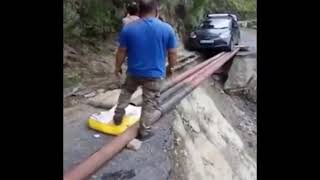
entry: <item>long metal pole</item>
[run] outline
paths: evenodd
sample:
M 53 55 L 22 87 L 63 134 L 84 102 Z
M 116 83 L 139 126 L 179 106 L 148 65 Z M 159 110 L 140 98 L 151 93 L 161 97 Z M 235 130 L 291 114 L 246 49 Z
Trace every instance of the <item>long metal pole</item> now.
M 136 137 L 138 128 L 138 124 L 135 124 L 129 128 L 122 134 L 113 139 L 113 140 L 105 145 L 85 160 L 64 175 L 64 180 L 83 180 L 90 176 L 92 174 L 100 167 L 109 160 L 113 157 L 125 147 L 130 141 Z
M 214 61 L 219 58 L 223 55 L 225 54 L 225 52 L 221 52 L 215 56 L 203 62 L 188 70 L 176 76 L 174 76 L 165 81 L 165 82 L 161 90 L 162 93 L 171 87 L 178 82 L 184 79 L 190 75 L 194 73 L 200 69 L 204 68 L 207 65 L 213 61 Z
M 167 99 L 186 84 L 186 83 L 190 82 L 197 77 L 202 75 L 205 71 L 209 69 L 213 66 L 218 63 L 218 59 L 217 61 L 212 61 L 203 68 L 202 68 L 189 76 L 176 84 L 165 91 L 161 94 L 160 101 L 163 102 Z M 225 57 L 229 55 L 227 54 L 225 54 L 220 57 L 220 58 L 224 58 Z
M 200 77 L 199 75 L 191 81 L 190 81 L 177 91 L 174 96 L 171 97 L 173 98 L 169 98 L 166 102 L 161 105 L 161 111 L 162 113 L 166 113 L 171 110 L 173 106 L 179 102 L 186 96 L 190 93 L 202 82 L 217 70 L 230 59 L 239 51 L 239 48 L 237 48 L 229 54 L 218 60 L 217 63 L 214 64 L 210 66 L 210 68 L 204 70 Z

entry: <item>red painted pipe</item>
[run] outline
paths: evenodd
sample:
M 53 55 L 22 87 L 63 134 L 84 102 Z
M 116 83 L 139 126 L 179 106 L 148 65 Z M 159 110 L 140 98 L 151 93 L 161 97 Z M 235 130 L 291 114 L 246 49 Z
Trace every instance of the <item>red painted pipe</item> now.
M 213 64 L 209 67 L 211 68 L 206 68 L 201 75 L 199 75 L 192 79 L 190 81 L 177 91 L 176 92 L 172 98 L 169 98 L 166 102 L 161 105 L 161 111 L 163 114 L 166 113 L 172 109 L 172 107 L 182 100 L 183 98 L 189 94 L 207 78 L 217 70 L 223 65 L 236 54 L 239 50 L 239 48 L 236 48 L 236 49 L 227 55 L 216 61 L 218 62 Z
M 63 178 L 65 180 L 83 180 L 87 178 L 91 175 L 100 167 L 113 157 L 119 152 L 135 137 L 136 137 L 138 128 L 138 124 L 135 124 L 129 128 L 122 134 L 113 139 L 113 140 L 105 145 L 85 160 L 71 170 L 66 173 Z
M 192 58 L 186 61 L 180 63 L 172 69 L 175 71 L 182 68 L 183 67 L 187 66 L 186 65 L 191 63 L 198 59 L 200 57 L 196 57 Z
M 224 54 L 225 54 L 225 52 L 221 52 L 215 56 L 203 62 L 188 70 L 184 72 L 183 73 L 176 76 L 174 76 L 166 81 L 165 82 L 161 91 L 162 92 L 166 91 L 168 89 L 173 86 L 173 85 L 186 78 L 190 75 L 194 73 L 200 69 L 204 68 L 207 65 L 213 61 L 214 61 L 220 57 Z
M 220 56 L 219 60 L 213 61 L 212 61 L 203 68 L 202 68 L 189 76 L 176 84 L 168 89 L 164 92 L 161 94 L 160 101 L 162 102 L 166 100 L 167 99 L 186 84 L 186 83 L 190 82 L 197 77 L 202 75 L 205 71 L 209 69 L 213 66 L 218 63 L 220 59 L 228 56 L 228 54 L 227 53 Z

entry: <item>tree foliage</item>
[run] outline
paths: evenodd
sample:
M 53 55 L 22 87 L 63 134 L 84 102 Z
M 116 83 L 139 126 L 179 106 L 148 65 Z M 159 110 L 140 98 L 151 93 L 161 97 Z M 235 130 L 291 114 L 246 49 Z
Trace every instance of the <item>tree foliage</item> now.
M 82 38 L 82 37 L 99 39 L 104 38 L 110 33 L 118 32 L 121 27 L 121 20 L 125 14 L 125 4 L 131 0 L 64 0 L 64 33 L 66 38 Z M 228 12 L 237 14 L 240 19 L 254 18 L 256 13 L 256 0 L 159 0 L 162 7 L 161 13 L 169 23 L 174 24 L 178 27 L 178 31 L 189 31 L 198 25 L 199 21 L 208 13 L 224 13 Z

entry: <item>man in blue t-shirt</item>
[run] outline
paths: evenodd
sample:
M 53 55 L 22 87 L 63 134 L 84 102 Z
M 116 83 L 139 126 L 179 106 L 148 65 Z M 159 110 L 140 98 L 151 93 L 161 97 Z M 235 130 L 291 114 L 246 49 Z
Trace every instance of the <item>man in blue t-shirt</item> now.
M 119 42 L 120 44 L 116 56 L 115 75 L 119 77 L 122 73 L 121 66 L 128 55 L 128 64 L 127 77 L 121 92 L 113 120 L 116 125 L 120 125 L 122 122 L 122 118 L 125 113 L 125 108 L 129 105 L 131 96 L 140 85 L 143 89 L 143 95 L 142 112 L 140 120 L 140 125 L 138 133 L 138 137 L 142 140 L 150 137 L 154 134 L 151 131 L 151 125 L 154 121 L 152 118 L 154 113 L 160 113 L 159 105 L 160 91 L 162 86 L 162 82 L 166 75 L 166 71 L 170 73 L 177 60 L 177 45 L 175 33 L 172 27 L 168 24 L 156 18 L 157 12 L 157 4 L 155 0 L 141 0 L 139 5 L 140 17 L 141 19 L 134 21 L 123 28 L 120 34 Z M 166 70 L 166 57 L 168 53 L 168 67 Z

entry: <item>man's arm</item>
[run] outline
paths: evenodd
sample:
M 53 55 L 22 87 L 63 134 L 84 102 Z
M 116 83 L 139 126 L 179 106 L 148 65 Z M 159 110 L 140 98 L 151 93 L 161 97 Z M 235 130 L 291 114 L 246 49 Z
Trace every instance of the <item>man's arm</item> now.
M 168 64 L 169 64 L 167 68 L 167 74 L 170 76 L 173 72 L 173 68 L 177 63 L 177 42 L 174 30 L 171 28 L 169 33 L 169 38 L 167 46 L 168 56 Z
M 127 50 L 128 49 L 119 47 L 116 54 L 115 70 L 115 75 L 118 77 L 120 77 L 121 73 L 122 75 L 122 71 L 121 67 L 127 55 Z
M 177 63 L 177 48 L 170 48 L 172 49 L 168 49 L 168 65 L 169 63 L 168 67 L 167 72 L 170 76 L 173 72 L 173 68 Z
M 122 73 L 121 67 L 127 55 L 127 32 L 125 28 L 123 28 L 119 36 L 119 46 L 116 53 L 115 71 L 116 72 L 114 72 L 117 77 L 121 77 L 120 76 Z

